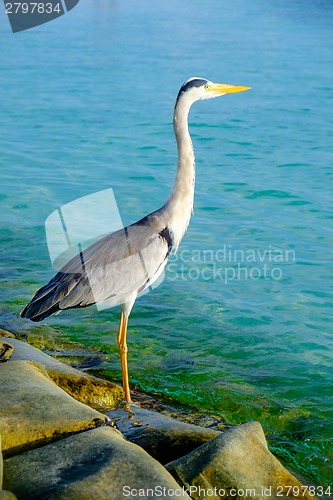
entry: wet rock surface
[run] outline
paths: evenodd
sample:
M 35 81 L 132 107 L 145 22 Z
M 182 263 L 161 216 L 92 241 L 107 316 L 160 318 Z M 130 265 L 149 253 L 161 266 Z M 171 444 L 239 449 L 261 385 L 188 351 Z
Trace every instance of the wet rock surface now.
M 44 365 L 49 376 L 56 384 L 77 400 L 99 411 L 107 411 L 117 407 L 123 398 L 123 391 L 122 387 L 112 383 L 87 374 L 58 361 L 50 356 L 31 346 L 27 343 L 19 340 L 8 338 L 1 341 L 7 342 L 15 348 L 11 360 L 30 360 Z
M 46 500 L 89 500 L 94 499 L 117 500 L 123 498 L 136 498 L 139 490 L 145 491 L 149 489 L 157 494 L 151 494 L 148 498 L 161 498 L 158 494 L 159 488 L 169 492 L 164 498 L 190 498 L 186 495 L 172 494 L 172 491 L 182 493 L 181 489 L 165 468 L 139 447 L 126 441 L 120 433 L 108 427 L 104 427 L 79 434 L 27 453 L 5 460 L 5 474 L 4 478 L 5 486 L 15 492 L 18 498 Z
M 108 412 L 107 414 L 115 423 L 117 427 L 125 436 L 130 441 L 140 446 L 144 449 L 152 456 L 163 464 L 176 459 L 190 452 L 207 441 L 221 434 L 217 431 L 182 422 L 153 411 L 141 408 L 136 405 L 131 405 L 131 412 L 120 409 Z
M 179 483 L 189 490 L 192 498 L 196 500 L 205 498 L 214 499 L 228 498 L 243 499 L 292 498 L 316 498 L 303 491 L 301 483 L 286 469 L 281 464 L 268 449 L 264 433 L 261 426 L 258 422 L 250 422 L 230 429 L 216 438 L 208 442 L 187 455 L 166 465 L 166 467 Z M 284 486 L 292 486 L 296 487 L 286 496 Z M 210 495 L 205 495 L 202 491 L 210 491 Z

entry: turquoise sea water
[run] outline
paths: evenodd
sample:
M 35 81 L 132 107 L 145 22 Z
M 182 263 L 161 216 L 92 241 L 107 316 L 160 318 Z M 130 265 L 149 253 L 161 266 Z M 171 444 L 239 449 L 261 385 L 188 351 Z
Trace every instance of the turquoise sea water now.
M 195 104 L 189 117 L 197 161 L 195 213 L 177 256 L 171 259 L 163 285 L 138 300 L 131 316 L 128 340 L 131 380 L 143 389 L 158 391 L 177 401 L 220 415 L 234 423 L 255 419 L 263 423 L 272 451 L 318 484 L 329 485 L 333 478 L 332 262 L 333 92 L 333 4 L 330 0 L 274 1 L 255 0 L 170 2 L 84 0 L 64 17 L 36 29 L 13 35 L 2 11 L 0 31 L 0 212 L 1 268 L 0 327 L 52 336 L 61 331 L 73 340 L 105 349 L 111 354 L 107 367 L 113 377 L 121 377 L 116 345 L 118 311 L 68 311 L 37 326 L 19 318 L 17 314 L 34 292 L 53 275 L 46 244 L 44 222 L 51 212 L 74 199 L 112 187 L 124 222 L 129 224 L 161 205 L 167 197 L 175 171 L 176 151 L 172 128 L 172 109 L 179 86 L 190 76 L 203 76 L 215 81 L 253 86 L 253 91 Z

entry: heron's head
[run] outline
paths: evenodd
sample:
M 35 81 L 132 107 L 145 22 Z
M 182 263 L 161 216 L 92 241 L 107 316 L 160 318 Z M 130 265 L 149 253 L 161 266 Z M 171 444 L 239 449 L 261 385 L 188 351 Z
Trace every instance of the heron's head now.
M 176 107 L 180 100 L 186 99 L 191 104 L 197 101 L 197 100 L 201 100 L 213 98 L 227 94 L 245 91 L 250 89 L 252 87 L 245 86 L 241 86 L 225 84 L 214 83 L 206 79 L 198 77 L 192 77 L 185 82 L 182 86 L 178 94 L 176 102 Z

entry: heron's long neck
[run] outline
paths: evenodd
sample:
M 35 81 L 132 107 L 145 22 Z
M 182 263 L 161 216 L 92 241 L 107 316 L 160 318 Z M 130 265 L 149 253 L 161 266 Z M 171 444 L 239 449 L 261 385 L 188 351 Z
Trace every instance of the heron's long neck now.
M 195 174 L 195 160 L 193 147 L 188 128 L 188 115 L 191 104 L 183 100 L 179 100 L 175 108 L 174 115 L 174 129 L 178 150 L 178 167 L 173 189 L 169 198 L 165 206 L 169 226 L 172 231 L 174 240 L 174 246 L 176 250 L 188 226 L 193 209 Z

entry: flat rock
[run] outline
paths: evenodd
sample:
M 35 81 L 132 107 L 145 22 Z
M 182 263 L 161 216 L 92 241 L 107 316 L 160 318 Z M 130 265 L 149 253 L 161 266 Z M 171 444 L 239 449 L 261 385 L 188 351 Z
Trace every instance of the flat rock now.
M 243 499 L 292 498 L 308 499 L 315 498 L 302 491 L 301 484 L 274 456 L 268 449 L 262 426 L 257 422 L 250 422 L 238 426 L 223 433 L 218 437 L 208 442 L 184 457 L 170 463 L 166 467 L 180 484 L 184 486 L 192 499 L 222 499 L 226 498 Z M 297 487 L 287 496 L 285 486 L 293 486 Z
M 4 362 L 9 361 L 10 357 L 11 358 L 14 348 L 11 344 L 6 341 L 0 341 L 0 362 Z
M 36 365 L 29 361 L 12 361 L 0 364 L 0 385 L 1 389 L 0 406 L 0 425 L 2 440 L 2 448 L 4 457 L 43 445 L 45 443 L 59 439 L 72 433 L 97 427 L 106 423 L 109 419 L 104 415 L 74 399 L 56 385 L 48 376 L 43 365 Z
M 13 360 L 30 360 L 44 365 L 50 378 L 60 387 L 77 400 L 99 411 L 105 412 L 112 409 L 116 408 L 123 399 L 123 391 L 122 387 L 112 383 L 87 374 L 58 361 L 50 356 L 24 342 L 15 339 L 5 338 L 1 341 L 7 341 L 15 348 L 11 358 Z
M 6 460 L 4 464 L 4 485 L 15 493 L 20 499 L 29 500 L 119 500 L 123 498 L 135 498 L 142 497 L 155 499 L 160 498 L 189 498 L 187 494 L 182 494 L 182 489 L 160 463 L 155 460 L 139 447 L 126 441 L 120 433 L 109 427 L 103 427 L 75 435 L 57 442 Z M 166 495 L 160 495 L 155 488 L 165 489 Z M 151 489 L 150 494 L 140 495 L 140 490 L 146 492 Z
M 181 422 L 175 419 L 156 412 L 141 408 L 135 405 L 131 405 L 132 414 L 121 409 L 108 412 L 107 414 L 111 419 L 115 421 L 117 427 L 125 436 L 130 441 L 142 447 L 152 456 L 163 464 L 167 463 L 180 457 L 190 452 L 207 441 L 220 435 L 220 432 L 191 424 Z

